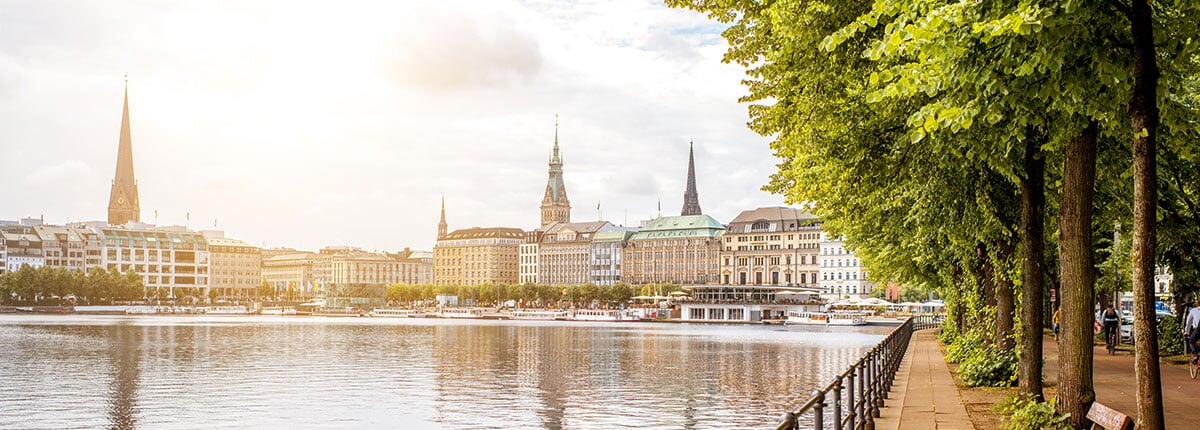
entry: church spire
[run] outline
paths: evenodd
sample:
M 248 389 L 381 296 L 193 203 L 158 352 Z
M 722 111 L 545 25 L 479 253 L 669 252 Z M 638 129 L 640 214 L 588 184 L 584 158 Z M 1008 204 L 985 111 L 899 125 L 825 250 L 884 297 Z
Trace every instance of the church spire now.
M 448 225 L 446 221 L 445 209 L 445 205 L 444 192 L 442 196 L 441 207 L 441 216 L 440 221 L 438 225 L 438 234 L 437 238 L 440 240 L 446 236 L 448 228 Z
M 698 193 L 696 189 L 694 157 L 694 143 L 689 142 L 689 150 L 688 171 L 686 187 L 684 195 L 684 201 L 681 216 L 698 215 L 702 214 L 698 199 Z
M 558 119 L 556 114 L 555 121 L 555 131 L 554 144 L 549 163 L 549 176 L 543 200 L 541 206 L 541 226 L 545 226 L 557 222 L 570 222 L 570 204 L 566 194 L 565 185 L 563 178 L 563 166 L 558 143 Z
M 128 78 L 126 74 L 123 111 L 120 132 L 116 169 L 110 193 L 110 200 L 108 214 L 108 224 L 113 225 L 123 225 L 131 221 L 140 222 L 140 205 L 137 185 L 134 174 L 130 126 L 128 91 Z

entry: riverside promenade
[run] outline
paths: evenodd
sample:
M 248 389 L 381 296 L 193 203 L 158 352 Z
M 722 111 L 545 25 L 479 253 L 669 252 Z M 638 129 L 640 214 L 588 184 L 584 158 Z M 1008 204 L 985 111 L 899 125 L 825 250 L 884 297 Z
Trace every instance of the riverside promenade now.
M 908 352 L 903 359 L 891 390 L 876 422 L 876 428 L 881 430 L 916 429 L 976 429 L 967 412 L 963 398 L 946 363 L 936 338 L 936 330 L 922 330 L 914 333 Z M 1133 359 L 1132 353 L 1125 351 L 1111 356 L 1100 346 L 1094 349 L 1094 381 L 1097 401 L 1132 417 L 1136 413 Z M 1200 413 L 1195 413 L 1195 405 L 1200 396 L 1200 379 L 1191 380 L 1186 367 L 1163 362 L 1161 366 L 1165 422 L 1167 428 L 1200 428 Z M 1053 338 L 1047 337 L 1044 344 L 1045 374 L 1047 388 L 1057 386 L 1058 350 Z
M 914 332 L 908 352 L 902 361 L 884 408 L 880 409 L 880 417 L 876 419 L 876 430 L 969 429 L 973 427 L 955 383 L 939 347 L 935 328 Z

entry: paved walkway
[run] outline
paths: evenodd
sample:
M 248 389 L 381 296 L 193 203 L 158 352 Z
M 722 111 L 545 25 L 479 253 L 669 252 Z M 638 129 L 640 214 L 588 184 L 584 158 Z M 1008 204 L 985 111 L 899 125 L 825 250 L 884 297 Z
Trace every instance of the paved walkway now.
M 972 429 L 973 425 L 967 413 L 955 383 L 939 347 L 934 330 L 923 330 L 914 333 L 911 343 L 898 372 L 892 389 L 876 423 L 876 428 L 881 430 L 956 429 Z
M 903 359 L 892 389 L 876 423 L 876 428 L 882 430 L 935 429 L 972 429 L 973 425 L 963 405 L 963 401 L 936 340 L 936 330 L 925 330 L 914 333 L 909 351 Z M 1108 355 L 1102 345 L 1094 348 L 1094 363 L 1093 376 L 1097 401 L 1131 416 L 1136 412 L 1134 374 L 1132 353 L 1123 351 L 1113 356 Z M 1200 399 L 1200 379 L 1192 380 L 1185 366 L 1161 363 L 1165 423 L 1167 428 L 1200 428 L 1200 414 L 1195 412 L 1196 399 Z M 1052 337 L 1046 337 L 1044 343 L 1044 374 L 1048 386 L 1056 386 L 1058 367 L 1058 347 Z
M 1109 355 L 1102 344 L 1093 349 L 1093 381 L 1097 401 L 1132 417 L 1136 417 L 1136 385 L 1134 373 L 1134 358 L 1132 352 L 1120 351 L 1115 355 Z M 1187 367 L 1160 362 L 1160 378 L 1162 382 L 1164 418 L 1167 429 L 1200 429 L 1200 414 L 1196 410 L 1196 405 L 1200 395 L 1200 379 L 1191 380 Z M 1059 363 L 1057 345 L 1053 337 L 1045 337 L 1044 342 L 1044 352 L 1045 360 L 1044 375 L 1048 384 L 1056 384 Z

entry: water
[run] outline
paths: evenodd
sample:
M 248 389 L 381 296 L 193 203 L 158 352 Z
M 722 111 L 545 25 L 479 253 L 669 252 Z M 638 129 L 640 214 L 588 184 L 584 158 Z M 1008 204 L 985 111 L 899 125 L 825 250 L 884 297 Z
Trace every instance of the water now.
M 223 429 L 270 428 L 521 428 L 577 429 L 644 428 L 737 428 L 773 426 L 783 410 L 793 407 L 855 360 L 890 329 L 885 327 L 829 328 L 626 323 L 622 324 L 287 317 L 161 317 L 0 315 L 0 429 L 191 428 Z

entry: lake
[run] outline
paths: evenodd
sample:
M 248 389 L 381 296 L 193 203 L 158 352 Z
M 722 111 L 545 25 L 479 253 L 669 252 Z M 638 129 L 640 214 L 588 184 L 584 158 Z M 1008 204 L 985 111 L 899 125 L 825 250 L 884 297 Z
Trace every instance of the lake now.
M 430 429 L 490 428 L 605 429 L 628 427 L 678 429 L 772 427 L 784 410 L 795 407 L 880 340 L 892 327 L 811 327 L 645 323 L 609 323 L 295 317 L 0 315 L 0 429 L 135 429 L 383 428 Z

